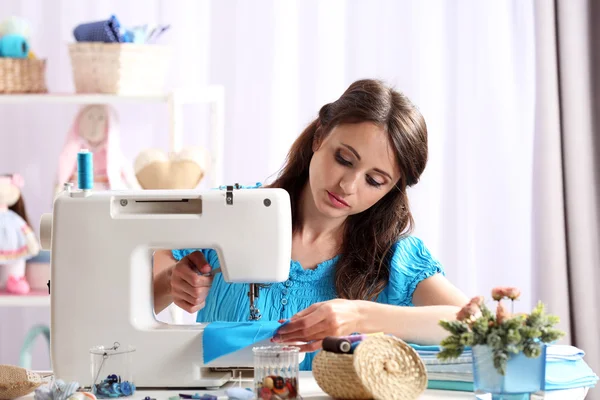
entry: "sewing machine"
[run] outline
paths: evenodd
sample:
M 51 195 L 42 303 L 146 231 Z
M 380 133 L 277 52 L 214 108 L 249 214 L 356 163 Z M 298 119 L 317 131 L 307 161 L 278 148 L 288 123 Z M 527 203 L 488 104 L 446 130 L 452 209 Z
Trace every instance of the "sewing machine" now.
M 51 349 L 52 369 L 57 377 L 66 381 L 77 381 L 83 386 L 91 386 L 90 348 L 100 345 L 111 346 L 114 342 L 134 346 L 136 350 L 131 359 L 135 385 L 140 388 L 220 387 L 232 377 L 226 367 L 253 367 L 251 348 L 244 353 L 216 360 L 209 365 L 203 365 L 202 342 L 204 324 L 172 325 L 158 321 L 153 310 L 152 267 L 152 252 L 157 249 L 196 248 L 212 248 L 217 251 L 224 280 L 233 283 L 248 283 L 251 300 L 258 295 L 258 287 L 254 284 L 280 282 L 288 279 L 291 254 L 291 207 L 288 193 L 280 188 L 242 189 L 236 186 L 204 191 L 98 191 L 74 189 L 68 184 L 54 200 L 53 214 L 42 215 L 40 235 L 43 248 L 51 250 L 51 280 L 49 284 L 51 300 Z M 248 310 L 249 320 L 253 311 Z

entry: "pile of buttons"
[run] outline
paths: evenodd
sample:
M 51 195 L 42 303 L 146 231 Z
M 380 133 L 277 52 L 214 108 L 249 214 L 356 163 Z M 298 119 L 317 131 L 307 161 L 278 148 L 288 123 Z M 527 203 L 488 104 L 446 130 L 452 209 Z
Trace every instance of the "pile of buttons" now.
M 135 386 L 132 382 L 126 381 L 121 381 L 121 377 L 115 374 L 111 374 L 105 379 L 99 383 L 94 385 L 93 391 L 97 398 L 114 398 L 127 396 L 131 396 L 135 391 Z

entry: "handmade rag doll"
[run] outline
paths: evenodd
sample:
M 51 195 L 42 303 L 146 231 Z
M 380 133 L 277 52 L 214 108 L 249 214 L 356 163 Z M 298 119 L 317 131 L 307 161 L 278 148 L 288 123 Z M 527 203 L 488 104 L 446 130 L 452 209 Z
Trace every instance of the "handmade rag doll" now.
M 77 189 L 77 153 L 84 148 L 92 152 L 94 173 L 94 189 L 101 190 L 115 190 L 133 188 L 139 188 L 132 169 L 121 150 L 120 145 L 118 121 L 115 110 L 107 105 L 89 105 L 82 108 L 78 114 L 67 136 L 66 142 L 60 156 L 58 174 L 57 191 L 60 191 L 66 182 L 71 182 Z
M 25 277 L 26 267 L 26 260 L 37 255 L 40 249 L 39 243 L 29 224 L 26 213 L 24 201 L 21 195 L 21 189 L 23 185 L 23 178 L 18 174 L 0 175 L 0 290 L 5 288 L 7 292 L 17 294 L 26 294 L 30 292 L 30 287 Z

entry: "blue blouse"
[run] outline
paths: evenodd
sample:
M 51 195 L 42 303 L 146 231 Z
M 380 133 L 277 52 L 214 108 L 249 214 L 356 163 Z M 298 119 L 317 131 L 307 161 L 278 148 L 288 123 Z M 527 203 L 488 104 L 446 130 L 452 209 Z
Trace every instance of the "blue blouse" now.
M 291 318 L 295 314 L 315 303 L 337 298 L 334 282 L 335 265 L 339 256 L 330 259 L 319 263 L 315 269 L 304 270 L 298 261 L 291 260 L 289 279 L 281 283 L 272 284 L 265 288 L 261 288 L 257 304 L 262 314 L 262 320 L 274 321 Z M 421 281 L 438 273 L 444 274 L 441 264 L 430 253 L 421 240 L 412 236 L 400 240 L 395 244 L 390 266 L 389 283 L 375 301 L 381 303 L 402 306 L 413 306 L 412 299 L 415 289 Z M 226 283 L 221 274 L 217 274 L 214 279 L 204 306 L 197 314 L 197 322 L 210 322 L 219 321 L 240 322 L 248 320 L 249 308 L 248 288 L 246 284 Z M 176 261 L 196 250 L 201 251 L 212 268 L 220 267 L 217 253 L 211 249 L 185 249 L 171 251 Z M 300 366 L 300 370 L 311 370 L 315 352 L 306 354 Z

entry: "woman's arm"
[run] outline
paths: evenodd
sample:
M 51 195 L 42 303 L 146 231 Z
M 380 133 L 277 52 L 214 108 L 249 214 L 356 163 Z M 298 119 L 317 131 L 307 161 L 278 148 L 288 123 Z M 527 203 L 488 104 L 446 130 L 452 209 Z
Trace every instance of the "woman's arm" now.
M 154 253 L 153 266 L 153 281 L 154 303 L 154 309 L 156 314 L 158 314 L 170 305 L 173 301 L 171 294 L 171 277 L 173 268 L 177 262 L 173 256 L 171 250 L 159 250 Z
M 274 340 L 284 342 L 302 341 L 311 343 L 300 346 L 303 351 L 313 351 L 320 348 L 322 339 L 327 336 L 337 336 L 348 335 L 354 332 L 367 333 L 382 332 L 395 335 L 406 342 L 425 345 L 438 345 L 448 334 L 439 325 L 439 320 L 454 320 L 459 309 L 468 302 L 466 296 L 453 286 L 440 273 L 424 280 L 417 285 L 412 298 L 415 307 L 383 304 L 369 301 L 336 299 L 315 304 L 295 315 L 289 323 L 280 328 Z
M 404 307 L 365 301 L 359 302 L 359 310 L 361 316 L 359 324 L 359 332 L 369 333 L 382 332 L 394 334 L 407 342 L 426 345 L 436 345 L 449 334 L 439 326 L 439 320 L 455 320 L 457 312 L 470 300 L 461 291 L 452 284 L 442 274 L 437 274 L 420 282 L 414 291 L 412 301 L 415 307 Z

